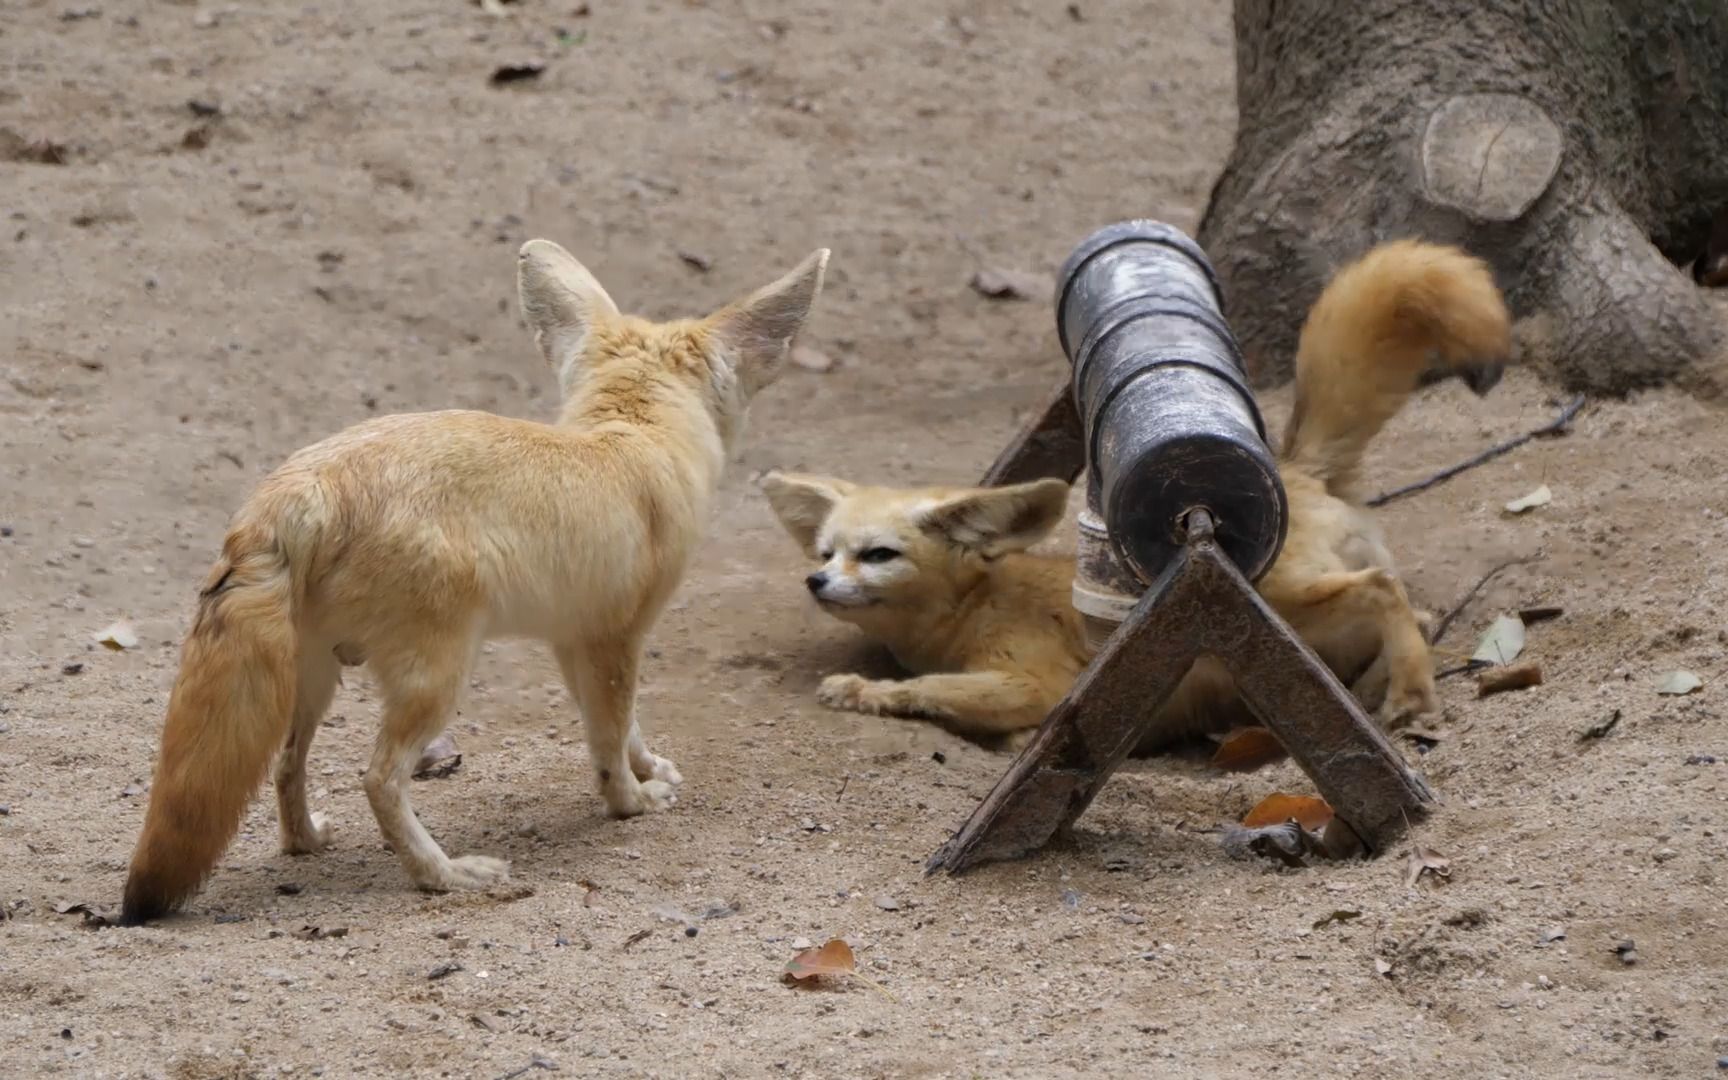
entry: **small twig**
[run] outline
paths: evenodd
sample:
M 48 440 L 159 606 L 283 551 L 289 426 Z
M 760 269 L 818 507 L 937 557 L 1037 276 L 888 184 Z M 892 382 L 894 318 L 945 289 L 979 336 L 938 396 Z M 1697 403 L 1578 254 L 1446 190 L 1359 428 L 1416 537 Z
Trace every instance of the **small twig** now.
M 504 1074 L 497 1078 L 497 1080 L 515 1080 L 537 1069 L 552 1071 L 557 1071 L 557 1065 L 553 1062 L 536 1054 L 528 1064 Z
M 1541 555 L 1531 555 L 1513 559 L 1494 566 L 1445 614 L 1437 624 L 1430 639 L 1430 646 L 1441 640 L 1451 625 L 1483 588 L 1495 577 L 1502 572 L 1512 567 L 1537 561 Z M 1456 669 L 1441 674 L 1456 674 L 1466 669 Z
M 844 778 L 836 795 L 837 804 L 842 798 L 849 784 L 850 778 L 850 774 L 848 773 L 842 777 Z
M 1476 672 L 1494 666 L 1488 661 L 1471 660 L 1463 664 L 1450 668 L 1443 669 L 1435 674 L 1434 679 L 1438 680 L 1458 675 Z
M 1467 460 L 1449 467 L 1425 479 L 1376 496 L 1367 502 L 1368 507 L 1378 507 L 1397 499 L 1423 491 L 1494 459 L 1538 437 L 1549 437 L 1562 434 L 1586 402 L 1586 395 L 1580 394 L 1567 404 L 1558 417 L 1549 423 L 1492 447 Z

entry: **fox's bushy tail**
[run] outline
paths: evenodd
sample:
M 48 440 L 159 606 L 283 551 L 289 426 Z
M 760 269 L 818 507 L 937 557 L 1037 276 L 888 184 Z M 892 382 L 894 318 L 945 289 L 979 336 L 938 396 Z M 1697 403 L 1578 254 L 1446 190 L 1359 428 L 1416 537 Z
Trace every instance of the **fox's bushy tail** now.
M 1411 239 L 1382 244 L 1336 274 L 1314 305 L 1302 330 L 1296 364 L 1296 399 L 1281 454 L 1286 463 L 1323 481 L 1334 494 L 1350 498 L 1367 444 L 1398 411 L 1431 368 L 1436 353 L 1446 369 L 1464 369 L 1483 362 L 1504 360 L 1510 348 L 1510 315 L 1486 263 L 1460 249 Z
M 228 534 L 223 554 L 202 591 L 197 616 L 183 647 L 180 670 L 169 703 L 149 805 L 124 890 L 121 924 L 134 925 L 169 912 L 198 889 L 234 836 L 250 800 L 287 736 L 296 694 L 299 643 L 294 619 L 295 587 L 287 557 L 270 529 L 242 524 Z

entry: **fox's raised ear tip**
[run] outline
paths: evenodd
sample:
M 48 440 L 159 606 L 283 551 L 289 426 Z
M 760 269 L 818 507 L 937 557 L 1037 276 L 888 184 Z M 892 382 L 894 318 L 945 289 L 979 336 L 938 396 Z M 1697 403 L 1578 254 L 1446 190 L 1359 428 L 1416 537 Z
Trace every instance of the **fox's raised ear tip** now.
M 519 261 L 527 261 L 531 259 L 550 258 L 570 258 L 569 253 L 561 246 L 550 240 L 542 238 L 535 238 L 527 241 L 519 248 L 518 255 Z

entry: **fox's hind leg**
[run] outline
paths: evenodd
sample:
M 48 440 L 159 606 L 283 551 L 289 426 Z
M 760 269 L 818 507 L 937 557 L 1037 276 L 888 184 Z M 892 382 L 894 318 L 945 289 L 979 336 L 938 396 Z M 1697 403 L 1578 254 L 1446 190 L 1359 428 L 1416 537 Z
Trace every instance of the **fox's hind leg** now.
M 1366 641 L 1373 662 L 1356 684 L 1361 695 L 1378 693 L 1382 666 L 1384 673 L 1384 699 L 1377 710 L 1381 726 L 1393 729 L 1440 711 L 1428 645 L 1402 583 L 1388 570 L 1372 568 L 1358 571 L 1323 574 L 1300 583 L 1270 581 L 1261 585 L 1265 598 L 1336 671 L 1347 653 L 1353 661 Z
M 676 802 L 673 786 L 680 778 L 672 763 L 649 754 L 635 721 L 633 712 L 641 641 L 633 639 L 558 646 L 553 649 L 570 691 L 581 707 L 590 756 L 604 801 L 613 817 L 628 817 L 666 808 Z
M 305 648 L 300 657 L 293 719 L 286 742 L 278 756 L 274 777 L 277 796 L 282 851 L 288 854 L 309 854 L 323 849 L 328 843 L 331 830 L 323 815 L 309 812 L 306 793 L 306 762 L 310 747 L 339 682 L 340 661 L 329 649 Z
M 483 887 L 508 878 L 508 862 L 479 854 L 450 858 L 415 817 L 408 795 L 411 775 L 425 748 L 442 732 L 452 714 L 478 648 L 477 636 L 434 643 L 428 651 L 374 656 L 371 663 L 382 685 L 385 700 L 383 725 L 363 784 L 383 835 L 397 855 L 410 879 L 420 888 L 430 891 Z

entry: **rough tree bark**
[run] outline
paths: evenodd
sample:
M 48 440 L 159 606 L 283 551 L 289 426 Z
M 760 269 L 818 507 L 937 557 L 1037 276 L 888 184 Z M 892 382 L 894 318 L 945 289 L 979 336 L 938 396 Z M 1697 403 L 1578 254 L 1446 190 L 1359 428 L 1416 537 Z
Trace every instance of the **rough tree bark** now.
M 1287 379 L 1301 320 L 1330 273 L 1380 240 L 1413 234 L 1461 244 L 1491 262 L 1517 316 L 1526 360 L 1547 364 L 1572 388 L 1610 394 L 1673 380 L 1705 393 L 1728 391 L 1726 308 L 1695 283 L 1686 266 L 1705 251 L 1713 216 L 1728 206 L 1728 1 L 1705 0 L 1235 0 L 1240 125 L 1234 152 L 1213 193 L 1198 236 L 1225 282 L 1231 320 L 1257 383 Z

